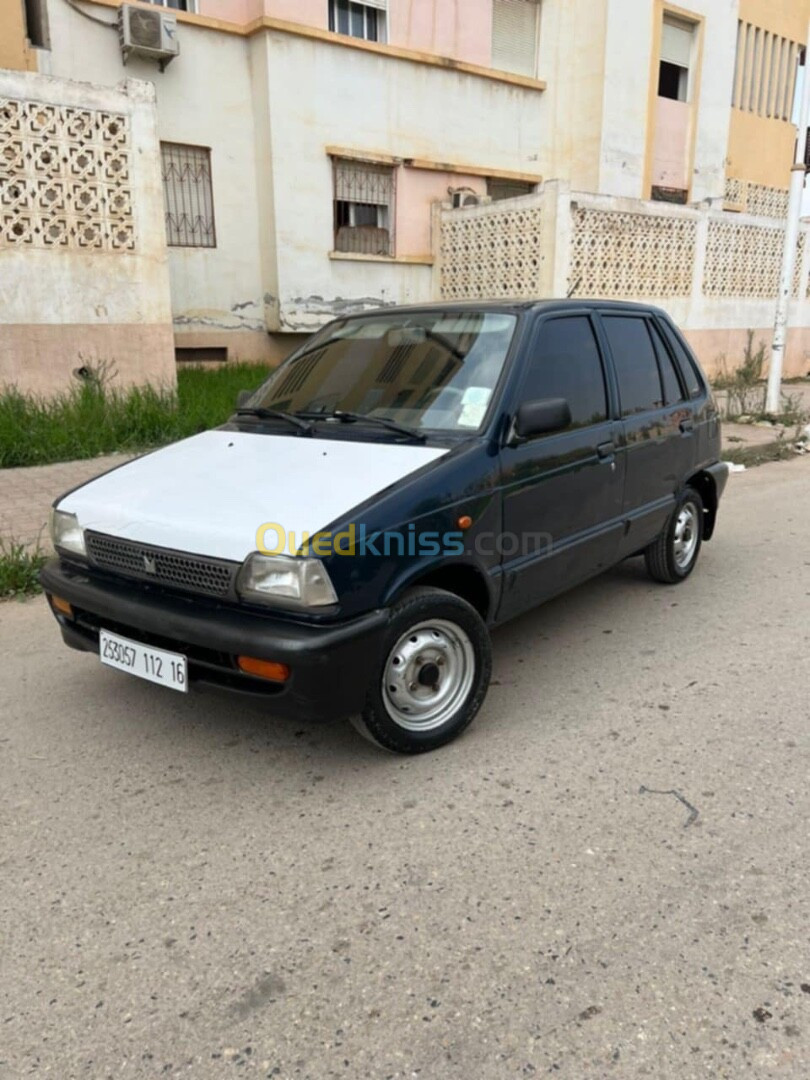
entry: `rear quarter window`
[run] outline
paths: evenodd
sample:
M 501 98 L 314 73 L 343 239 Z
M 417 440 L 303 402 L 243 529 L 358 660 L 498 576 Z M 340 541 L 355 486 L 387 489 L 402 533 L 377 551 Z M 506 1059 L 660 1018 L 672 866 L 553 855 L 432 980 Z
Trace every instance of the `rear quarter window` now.
M 669 323 L 660 318 L 656 323 L 662 331 L 676 359 L 689 396 L 694 397 L 700 395 L 705 389 L 704 380 L 698 370 L 695 362 L 687 350 L 679 333 L 675 331 Z

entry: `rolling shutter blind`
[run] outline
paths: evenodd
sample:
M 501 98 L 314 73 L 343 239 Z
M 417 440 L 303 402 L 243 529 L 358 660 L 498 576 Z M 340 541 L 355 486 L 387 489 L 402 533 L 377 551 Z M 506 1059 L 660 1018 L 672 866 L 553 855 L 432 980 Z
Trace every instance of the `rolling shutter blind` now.
M 363 6 L 377 9 L 383 11 L 387 11 L 387 0 L 358 0 Z
M 538 0 L 494 0 L 493 9 L 492 65 L 496 69 L 529 76 L 536 75 L 537 46 Z
M 692 41 L 692 30 L 687 24 L 679 23 L 669 19 L 665 19 L 662 26 L 661 60 L 688 69 L 690 64 Z
M 393 170 L 389 167 L 337 159 L 335 163 L 335 200 L 371 205 L 390 206 L 393 186 Z

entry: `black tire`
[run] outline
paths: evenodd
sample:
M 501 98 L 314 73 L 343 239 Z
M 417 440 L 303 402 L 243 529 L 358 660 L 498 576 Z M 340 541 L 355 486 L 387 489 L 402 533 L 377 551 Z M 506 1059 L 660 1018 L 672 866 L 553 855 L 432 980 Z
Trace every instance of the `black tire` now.
M 437 588 L 415 587 L 406 592 L 392 608 L 379 663 L 373 672 L 362 714 L 351 719 L 359 732 L 383 749 L 402 754 L 424 753 L 452 741 L 472 722 L 486 695 L 491 675 L 491 645 L 488 631 L 482 617 L 468 602 L 449 592 Z
M 653 580 L 666 584 L 677 584 L 685 580 L 691 573 L 697 561 L 702 543 L 704 524 L 704 507 L 700 494 L 693 488 L 687 487 L 680 496 L 662 532 L 644 551 L 646 568 Z M 684 550 L 683 541 L 688 534 L 688 552 Z

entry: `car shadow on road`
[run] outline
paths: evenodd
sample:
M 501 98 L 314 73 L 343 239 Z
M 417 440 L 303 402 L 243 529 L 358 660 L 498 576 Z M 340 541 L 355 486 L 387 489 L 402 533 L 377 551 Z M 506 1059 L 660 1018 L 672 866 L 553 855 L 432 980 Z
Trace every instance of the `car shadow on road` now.
M 113 671 L 95 669 L 78 676 L 76 681 L 106 679 L 111 706 L 106 722 L 121 730 L 122 738 L 135 722 L 139 737 L 165 741 L 166 747 L 195 756 L 219 748 L 230 750 L 240 748 L 247 754 L 283 765 L 319 761 L 333 769 L 363 763 L 374 768 L 390 768 L 392 763 L 404 760 L 381 751 L 362 738 L 348 722 L 314 723 L 305 717 L 294 719 L 275 716 L 271 704 L 212 690 L 180 695 L 125 677 Z M 568 652 L 565 665 L 549 662 L 555 636 L 573 634 L 586 627 L 603 632 L 613 626 L 619 604 L 625 616 L 639 604 L 643 607 L 660 588 L 648 582 L 642 561 L 634 558 L 499 628 L 493 634 L 495 679 L 502 667 L 510 665 L 516 655 L 530 655 L 542 664 L 543 678 L 564 683 L 568 664 L 590 663 L 592 653 L 584 635 L 581 660 Z M 513 672 L 512 683 L 530 682 L 538 677 L 536 663 Z M 476 725 L 485 726 L 489 709 L 498 707 L 486 701 Z M 643 636 L 643 620 L 639 620 L 639 634 Z

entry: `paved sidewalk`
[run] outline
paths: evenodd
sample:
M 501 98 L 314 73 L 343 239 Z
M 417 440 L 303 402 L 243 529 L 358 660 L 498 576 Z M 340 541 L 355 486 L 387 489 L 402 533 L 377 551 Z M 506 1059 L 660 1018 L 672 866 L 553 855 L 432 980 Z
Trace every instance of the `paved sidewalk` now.
M 115 454 L 91 459 L 48 465 L 0 470 L 0 539 L 7 541 L 21 541 L 30 546 L 36 546 L 37 539 L 43 548 L 51 548 L 47 527 L 49 507 L 58 495 L 131 458 L 131 454 Z

